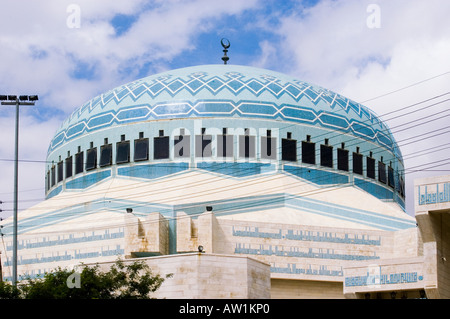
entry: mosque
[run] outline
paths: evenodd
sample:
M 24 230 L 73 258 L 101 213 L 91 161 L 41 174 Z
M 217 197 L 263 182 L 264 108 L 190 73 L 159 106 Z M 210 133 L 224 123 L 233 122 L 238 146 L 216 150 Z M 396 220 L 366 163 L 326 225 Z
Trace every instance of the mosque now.
M 369 108 L 329 90 L 271 70 L 226 64 L 202 65 L 172 70 L 149 76 L 121 86 L 99 95 L 77 108 L 62 124 L 50 142 L 46 161 L 45 182 L 46 200 L 18 214 L 17 260 L 19 277 L 41 275 L 58 267 L 74 267 L 80 263 L 107 265 L 119 258 L 145 260 L 160 274 L 173 274 L 158 291 L 156 297 L 173 298 L 448 298 L 450 294 L 438 286 L 437 263 L 429 265 L 430 256 L 436 256 L 435 228 L 425 212 L 419 220 L 405 213 L 405 181 L 402 154 L 389 128 Z M 13 220 L 3 220 L 1 252 L 3 279 L 11 278 L 13 239 Z M 427 238 L 423 237 L 421 223 L 427 224 Z

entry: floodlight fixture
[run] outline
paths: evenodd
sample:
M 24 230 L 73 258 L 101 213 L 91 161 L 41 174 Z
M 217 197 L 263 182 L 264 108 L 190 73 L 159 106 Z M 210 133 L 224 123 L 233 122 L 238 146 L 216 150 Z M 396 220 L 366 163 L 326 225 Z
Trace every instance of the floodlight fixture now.
M 29 98 L 30 101 L 37 101 L 38 99 L 38 95 L 30 95 Z
M 8 100 L 13 101 L 17 100 L 17 96 L 15 95 L 8 95 Z
M 7 99 L 7 95 L 0 95 L 0 100 L 2 101 L 6 101 Z
M 27 101 L 28 100 L 28 96 L 26 95 L 20 95 L 19 98 L 19 100 L 23 101 Z

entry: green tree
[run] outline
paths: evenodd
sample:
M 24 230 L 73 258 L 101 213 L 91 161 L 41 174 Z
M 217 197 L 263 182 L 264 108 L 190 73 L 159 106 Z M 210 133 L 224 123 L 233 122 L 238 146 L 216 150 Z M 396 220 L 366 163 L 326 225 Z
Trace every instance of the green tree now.
M 11 284 L 10 282 L 4 281 L 0 281 L 0 299 L 16 299 L 20 298 L 21 293 L 20 289 L 19 289 Z
M 4 294 L 5 298 L 17 298 L 19 297 L 27 299 L 149 299 L 151 293 L 157 291 L 166 278 L 173 276 L 171 274 L 164 277 L 158 274 L 153 274 L 151 269 L 145 262 L 141 261 L 125 262 L 119 259 L 110 267 L 110 270 L 106 272 L 101 271 L 98 265 L 93 266 L 81 265 L 81 272 L 77 272 L 72 270 L 57 268 L 55 271 L 46 273 L 42 278 L 29 278 L 19 283 L 16 290 L 11 285 L 8 289 L 4 288 Z M 1 285 L 0 287 L 0 299 L 2 295 Z M 15 296 L 14 291 L 20 291 Z

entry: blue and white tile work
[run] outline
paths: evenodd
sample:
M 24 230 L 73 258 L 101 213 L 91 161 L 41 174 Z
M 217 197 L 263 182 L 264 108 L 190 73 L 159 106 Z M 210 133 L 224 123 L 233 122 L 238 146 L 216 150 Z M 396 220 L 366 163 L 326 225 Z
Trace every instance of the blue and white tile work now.
M 76 137 L 85 132 L 91 132 L 113 125 L 152 120 L 194 117 L 235 117 L 269 119 L 320 126 L 362 137 L 387 148 L 399 156 L 400 151 L 389 129 L 374 113 L 364 106 L 329 90 L 275 72 L 242 66 L 231 66 L 209 65 L 175 70 L 141 79 L 119 87 L 98 96 L 87 102 L 76 110 L 72 114 L 61 126 L 50 145 L 49 153 L 63 143 Z
M 270 268 L 273 290 L 272 297 L 293 295 L 285 283 L 307 281 L 330 285 L 323 293 L 343 297 L 342 287 L 346 267 L 365 262 L 378 263 L 386 259 L 417 256 L 419 242 L 415 220 L 404 212 L 404 170 L 401 152 L 387 126 L 369 109 L 336 93 L 280 73 L 251 67 L 227 65 L 203 65 L 164 72 L 126 84 L 93 98 L 74 111 L 55 134 L 49 145 L 45 175 L 46 200 L 20 213 L 18 254 L 19 274 L 36 276 L 57 267 L 72 267 L 80 263 L 110 262 L 117 258 L 168 257 L 195 251 L 201 244 L 207 253 L 230 255 L 259 260 Z M 5 246 L 1 247 L 4 278 L 10 278 L 12 250 L 12 219 L 2 221 Z

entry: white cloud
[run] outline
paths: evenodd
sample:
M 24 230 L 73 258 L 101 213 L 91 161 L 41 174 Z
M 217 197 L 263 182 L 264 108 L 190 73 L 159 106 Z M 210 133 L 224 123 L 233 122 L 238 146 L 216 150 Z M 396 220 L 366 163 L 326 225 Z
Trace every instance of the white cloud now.
M 80 28 L 71 28 L 66 22 L 74 13 L 66 10 L 73 1 L 46 1 L 12 2 L 7 9 L 8 14 L 0 20 L 0 44 L 2 48 L 0 55 L 0 72 L 3 76 L 0 80 L 0 86 L 11 92 L 19 88 L 23 91 L 39 91 L 41 95 L 46 94 L 46 102 L 68 112 L 97 94 L 129 81 L 134 80 L 146 63 L 153 63 L 156 70 L 159 62 L 170 61 L 173 57 L 192 47 L 192 38 L 213 26 L 213 22 L 226 15 L 236 14 L 255 5 L 256 1 L 238 1 L 214 2 L 202 0 L 192 1 L 155 1 L 149 9 L 149 2 L 140 0 L 128 1 L 76 1 L 80 16 Z M 136 20 L 124 34 L 117 36 L 111 21 L 117 14 L 136 15 Z M 81 65 L 90 70 L 87 81 L 73 76 L 75 69 Z M 69 91 L 77 91 L 76 97 Z M 73 104 L 67 104 L 68 96 Z M 17 23 L 17 16 L 22 23 Z
M 365 9 L 374 1 L 346 0 L 348 1 L 322 1 L 313 7 L 291 13 L 281 18 L 278 33 L 281 37 L 279 54 L 285 57 L 286 68 L 292 73 L 329 88 L 342 89 L 351 80 L 358 79 L 363 72 L 374 63 L 385 67 L 398 56 L 405 57 L 399 50 L 407 49 L 412 51 L 423 45 L 440 41 L 448 42 L 449 26 L 441 23 L 450 10 L 450 3 L 443 1 L 377 1 L 380 11 L 380 28 L 370 29 L 367 24 L 367 18 L 372 14 Z

